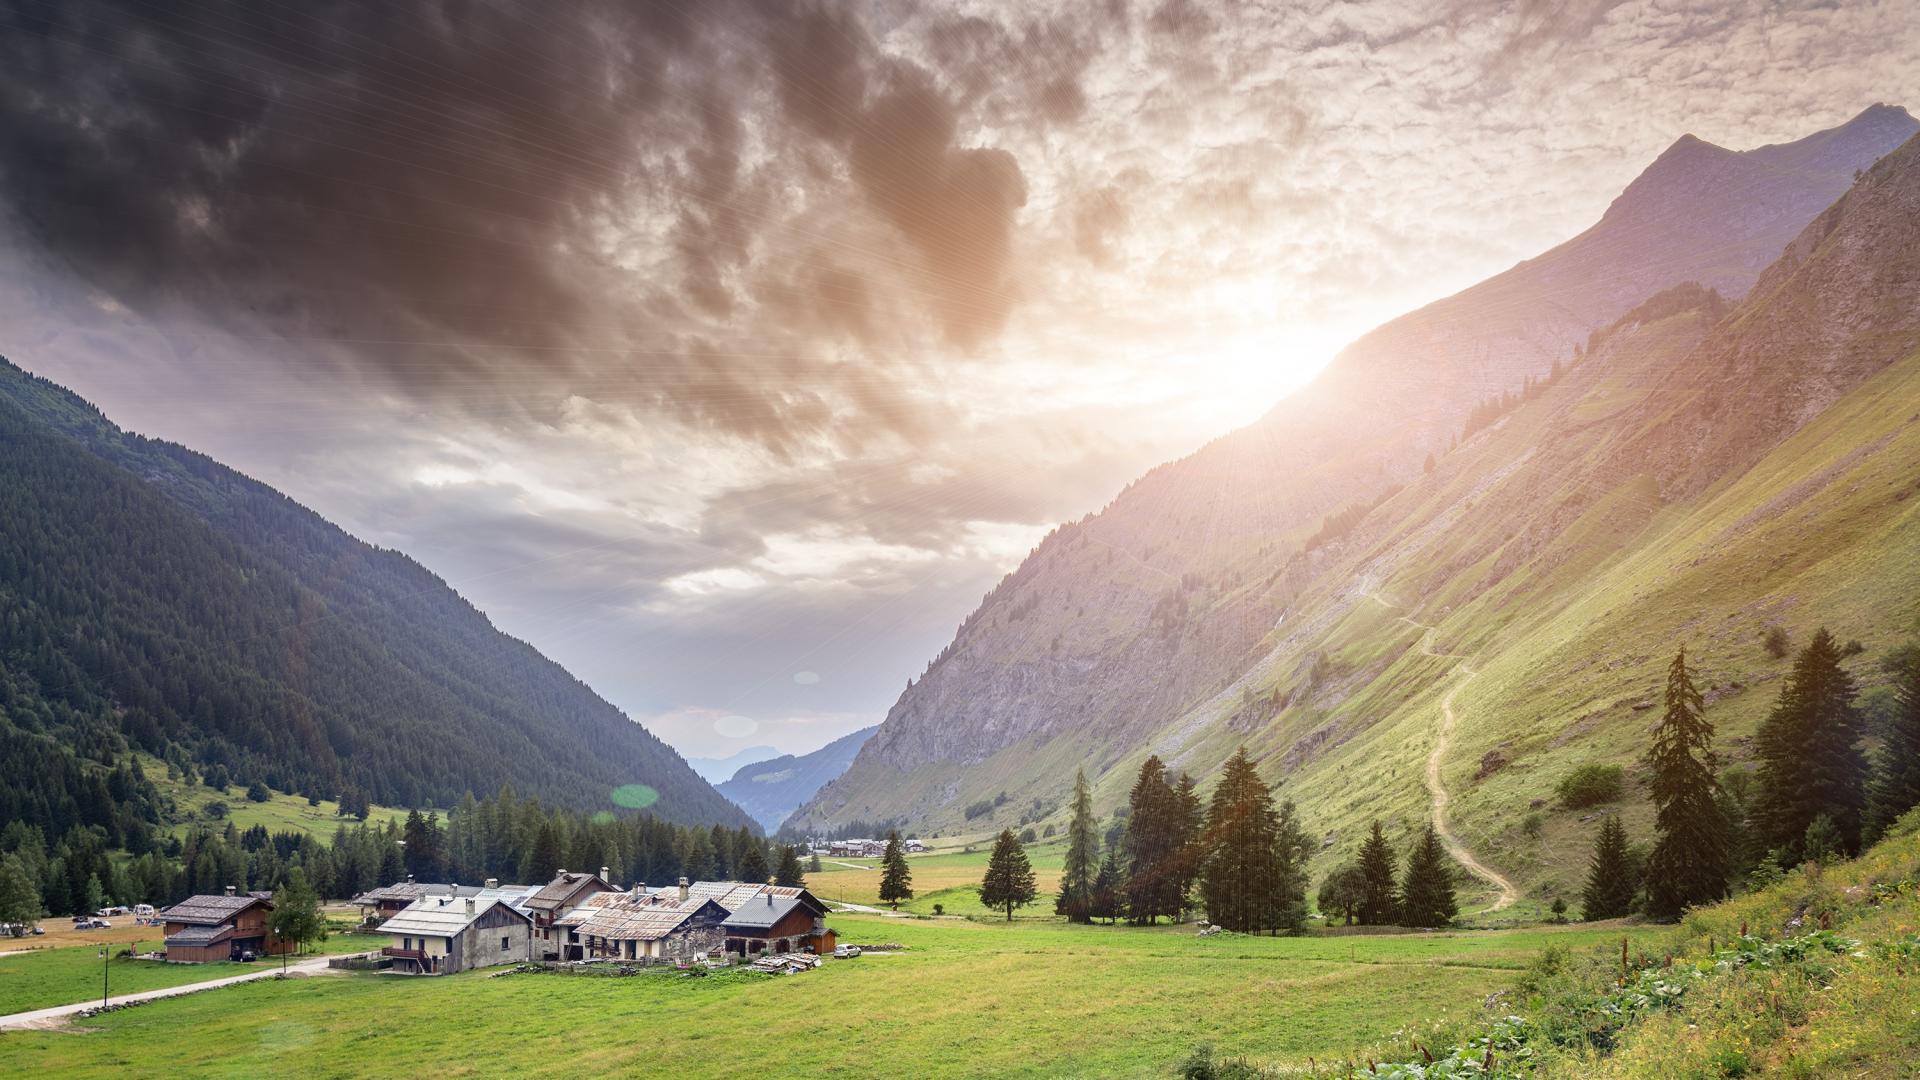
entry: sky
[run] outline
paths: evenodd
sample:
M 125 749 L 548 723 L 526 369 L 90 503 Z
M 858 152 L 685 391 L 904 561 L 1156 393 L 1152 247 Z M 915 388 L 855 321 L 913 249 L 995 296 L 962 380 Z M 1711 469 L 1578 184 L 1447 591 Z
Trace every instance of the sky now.
M 689 756 L 720 756 L 754 744 L 801 753 L 880 718 L 983 595 L 1052 526 L 1099 508 L 1136 475 L 1259 416 L 1371 326 L 1484 278 L 1581 231 L 1640 169 L 1684 132 L 1739 150 L 1836 126 L 1879 100 L 1920 108 L 1920 9 L 1909 3 L 1535 2 L 826 4 L 765 0 L 573 4 L 0 0 L 0 353 L 85 395 L 125 427 L 195 447 L 286 492 L 367 541 L 404 551 Z

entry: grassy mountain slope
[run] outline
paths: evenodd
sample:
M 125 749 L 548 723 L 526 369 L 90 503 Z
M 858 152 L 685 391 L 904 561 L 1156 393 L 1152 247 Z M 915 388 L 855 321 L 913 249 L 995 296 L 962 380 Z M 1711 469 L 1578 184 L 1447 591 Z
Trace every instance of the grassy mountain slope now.
M 784 820 L 823 785 L 843 773 L 861 747 L 878 727 L 862 728 L 805 755 L 785 755 L 741 766 L 728 780 L 716 786 L 718 791 L 745 810 L 769 832 L 777 831 Z
M 961 827 L 957 808 L 1005 790 L 1008 810 L 1039 802 L 1058 820 L 1075 765 L 1087 763 L 1102 810 L 1118 806 L 1146 753 L 1203 777 L 1243 743 L 1326 838 L 1322 866 L 1352 853 L 1368 820 L 1382 817 L 1401 843 L 1433 813 L 1427 763 L 1433 758 L 1456 834 L 1527 894 L 1512 915 L 1525 917 L 1571 887 L 1591 850 L 1592 814 L 1558 809 L 1553 785 L 1584 761 L 1635 765 L 1666 661 L 1683 641 L 1697 659 L 1725 754 L 1739 762 L 1788 665 L 1762 648 L 1763 631 L 1778 624 L 1799 640 L 1821 624 L 1864 646 L 1855 667 L 1870 685 L 1878 656 L 1914 631 L 1920 598 L 1920 292 L 1914 261 L 1920 242 L 1920 146 L 1911 142 L 1879 164 L 1801 236 L 1742 305 L 1730 310 L 1698 287 L 1667 291 L 1595 335 L 1585 357 L 1324 543 L 1236 567 L 1188 592 L 1221 609 L 1267 589 L 1281 611 L 1215 690 L 1139 735 L 1085 728 L 1055 738 L 1028 738 L 974 761 L 924 763 L 887 791 L 841 792 L 861 818 L 901 816 L 941 830 Z M 1644 835 L 1648 817 L 1631 782 L 1624 808 L 1630 832 Z M 1054 544 L 1077 551 L 1089 538 L 1066 529 Z
M 1356 513 L 1423 477 L 1422 460 L 1445 451 L 1475 406 L 1569 359 L 1578 345 L 1643 298 L 1695 278 L 1738 297 L 1782 248 L 1866 167 L 1916 130 L 1905 111 L 1882 107 L 1801 142 L 1737 153 L 1685 138 L 1646 171 L 1592 230 L 1455 297 L 1391 322 L 1345 351 L 1320 379 L 1256 423 L 1139 479 L 1100 513 L 1059 528 L 989 595 L 897 704 L 851 768 L 796 815 L 796 826 L 897 818 L 922 827 L 951 827 L 966 803 L 1010 785 L 1049 799 L 1083 761 L 1106 768 L 1155 737 L 1174 716 L 1223 711 L 1217 694 L 1247 692 L 1249 667 L 1272 653 L 1275 627 L 1332 613 L 1302 614 L 1325 562 L 1319 526 L 1343 507 Z M 1249 697 L 1233 723 L 1259 727 L 1275 710 Z M 1359 634 L 1351 647 L 1381 655 L 1383 643 Z M 1300 676 L 1311 676 L 1316 659 L 1302 655 Z
M 188 449 L 121 431 L 81 399 L 0 360 L 0 607 L 0 673 L 9 685 L 4 722 L 9 732 L 106 762 L 130 748 L 228 768 L 243 783 L 259 778 L 278 790 L 334 796 L 352 788 L 388 805 L 450 805 L 466 792 L 491 793 L 504 783 L 553 803 L 586 809 L 612 808 L 611 791 L 636 783 L 657 792 L 656 812 L 675 821 L 740 824 L 746 820 L 666 746 L 527 644 L 506 636 L 436 577 L 403 555 L 365 545 L 281 494 Z

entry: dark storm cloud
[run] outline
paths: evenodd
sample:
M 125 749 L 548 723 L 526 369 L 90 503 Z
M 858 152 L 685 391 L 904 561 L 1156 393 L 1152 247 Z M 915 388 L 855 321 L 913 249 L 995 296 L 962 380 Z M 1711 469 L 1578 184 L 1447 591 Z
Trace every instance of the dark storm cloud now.
M 770 282 L 841 306 L 822 320 L 860 343 L 873 340 L 876 274 L 902 293 L 892 312 L 918 312 L 951 341 L 973 346 L 998 331 L 1016 301 L 1010 260 L 1026 181 L 1013 155 L 963 136 L 961 95 L 912 61 L 886 54 L 850 9 L 775 0 L 708 4 L 592 2 L 551 7 L 458 0 L 406 5 L 336 0 L 264 8 L 237 0 L 173 7 L 123 0 L 0 0 L 0 190 L 21 234 L 113 299 L 143 308 L 247 323 L 287 337 L 352 342 L 364 366 L 411 393 L 446 399 L 617 387 L 631 400 L 707 426 L 778 444 L 820 429 L 824 405 L 743 357 L 742 341 L 786 355 L 814 354 L 816 343 L 755 320 L 791 307 L 755 290 Z M 1067 115 L 1081 107 L 1069 74 L 1035 89 L 1035 115 Z M 911 411 L 870 382 L 860 403 L 883 429 Z M 874 227 L 816 216 L 796 230 L 792 216 L 820 206 L 867 214 Z M 822 252 L 821 232 L 857 237 L 838 257 Z M 827 368 L 817 357 L 784 372 L 801 381 Z

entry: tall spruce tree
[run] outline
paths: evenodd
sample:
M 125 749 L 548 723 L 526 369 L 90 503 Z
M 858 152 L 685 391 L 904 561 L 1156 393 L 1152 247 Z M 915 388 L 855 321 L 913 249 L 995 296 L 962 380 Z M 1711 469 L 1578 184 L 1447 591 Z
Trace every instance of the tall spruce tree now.
M 1779 853 L 1789 865 L 1803 860 L 1808 826 L 1823 813 L 1830 816 L 1844 854 L 1858 853 L 1867 763 L 1859 746 L 1864 726 L 1855 702 L 1854 680 L 1840 665 L 1839 649 L 1823 627 L 1800 653 L 1772 711 L 1763 722 L 1756 741 L 1760 763 L 1755 825 L 1764 846 Z
M 1400 924 L 1413 927 L 1437 928 L 1447 926 L 1457 915 L 1453 873 L 1447 855 L 1434 827 L 1430 823 L 1408 857 L 1398 903 Z
M 1130 810 L 1126 833 L 1128 878 L 1124 889 L 1129 920 L 1140 925 L 1150 925 L 1159 917 L 1177 918 L 1185 905 L 1183 868 L 1187 839 L 1179 797 L 1167 781 L 1164 765 L 1157 756 L 1148 756 L 1130 792 Z
M 1189 774 L 1182 773 L 1177 783 L 1172 784 L 1172 834 L 1169 839 L 1169 847 L 1174 853 L 1174 867 L 1177 880 L 1176 916 L 1184 917 L 1194 906 L 1195 890 L 1208 850 L 1202 836 L 1205 820 L 1205 808 L 1197 790 L 1197 784 Z
M 1082 769 L 1076 776 L 1072 815 L 1068 830 L 1068 842 L 1063 869 L 1061 888 L 1056 900 L 1056 913 L 1063 915 L 1071 922 L 1091 922 L 1095 883 L 1099 870 L 1098 840 L 1089 786 Z
M 1722 808 L 1712 744 L 1714 728 L 1704 717 L 1704 703 L 1688 667 L 1683 646 L 1670 665 L 1665 695 L 1665 709 L 1646 756 L 1657 838 L 1646 868 L 1648 914 L 1657 919 L 1675 920 L 1689 907 L 1725 898 L 1733 862 L 1731 825 Z M 1612 911 L 1616 897 L 1610 893 L 1602 897 L 1602 907 Z M 1621 833 L 1621 856 L 1626 851 Z
M 1396 859 L 1384 836 L 1380 822 L 1376 820 L 1372 825 L 1369 837 L 1363 844 L 1358 860 L 1362 877 L 1362 895 L 1357 907 L 1358 920 L 1364 925 L 1386 925 L 1395 923 L 1398 917 L 1397 904 Z
M 1624 828 L 1617 814 L 1607 814 L 1603 819 L 1596 843 L 1583 893 L 1583 918 L 1589 921 L 1622 917 L 1631 912 L 1638 884 L 1635 880 Z
M 1226 762 L 1220 784 L 1215 788 L 1205 822 L 1204 834 L 1207 851 L 1200 882 L 1200 893 L 1208 920 L 1233 931 L 1252 932 L 1274 929 L 1281 925 L 1282 887 L 1279 818 L 1270 793 L 1242 747 Z
M 1309 863 L 1315 847 L 1299 820 L 1295 806 L 1291 800 L 1282 800 L 1278 813 L 1279 878 L 1276 886 L 1278 911 L 1275 932 L 1298 934 L 1304 932 L 1308 911 L 1306 894 L 1310 881 Z
M 991 909 L 1003 909 L 1009 923 L 1015 908 L 1032 903 L 1037 895 L 1037 881 L 1026 853 L 1011 829 L 1003 829 L 996 840 L 984 878 L 977 892 L 983 905 Z
M 1868 789 L 1863 841 L 1870 843 L 1878 840 L 1890 824 L 1910 809 L 1920 805 L 1920 644 L 1911 644 L 1892 655 L 1883 667 L 1891 677 L 1891 701 L 1875 726 L 1882 745 L 1875 755 Z
M 1126 916 L 1124 887 L 1126 876 L 1121 859 L 1119 844 L 1109 844 L 1094 883 L 1090 918 L 1103 918 L 1109 923 Z
M 759 884 L 769 881 L 772 876 L 767 857 L 764 843 L 759 838 L 754 837 L 750 846 L 746 847 L 737 863 L 738 880 Z
M 805 883 L 804 873 L 796 845 L 782 844 L 780 848 L 780 856 L 775 873 L 775 884 L 785 887 L 804 887 Z
M 911 886 L 911 872 L 904 854 L 897 830 L 890 830 L 882 860 L 883 873 L 879 888 L 879 898 L 897 911 L 900 900 L 913 899 L 914 892 Z

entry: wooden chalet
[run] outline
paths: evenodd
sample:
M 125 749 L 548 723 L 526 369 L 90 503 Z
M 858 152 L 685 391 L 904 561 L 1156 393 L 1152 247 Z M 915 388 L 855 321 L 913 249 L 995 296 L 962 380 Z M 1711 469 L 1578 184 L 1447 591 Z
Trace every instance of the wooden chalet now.
M 271 900 L 254 894 L 238 894 L 230 886 L 224 895 L 195 895 L 158 913 L 157 917 L 164 925 L 166 959 L 171 962 L 202 963 L 239 959 L 250 952 L 253 956 L 277 955 L 293 951 L 294 943 L 282 941 L 271 934 L 266 923 L 273 907 Z
M 764 953 L 812 952 L 819 955 L 831 954 L 837 942 L 835 932 L 825 924 L 829 909 L 805 888 L 728 882 L 724 883 L 701 883 L 689 891 L 690 895 L 702 886 L 731 886 L 714 899 L 730 913 L 722 925 L 727 950 L 743 957 Z
M 424 897 L 394 915 L 380 927 L 391 943 L 381 950 L 396 970 L 425 974 L 449 974 L 471 969 L 533 959 L 532 918 L 501 897 L 440 895 Z
M 595 894 L 619 891 L 611 883 L 607 866 L 597 875 L 559 870 L 553 880 L 533 894 L 522 907 L 532 919 L 536 958 L 545 959 L 574 960 L 583 959 L 584 950 L 576 927 L 562 926 L 558 921 Z

